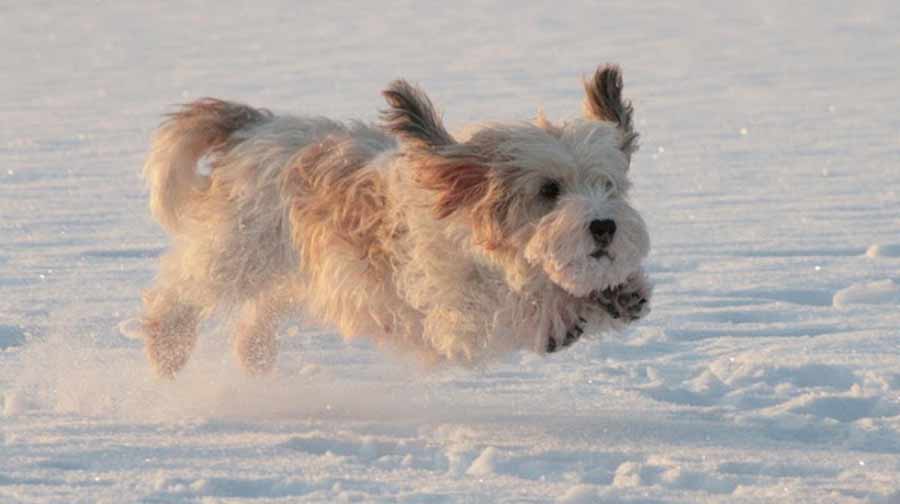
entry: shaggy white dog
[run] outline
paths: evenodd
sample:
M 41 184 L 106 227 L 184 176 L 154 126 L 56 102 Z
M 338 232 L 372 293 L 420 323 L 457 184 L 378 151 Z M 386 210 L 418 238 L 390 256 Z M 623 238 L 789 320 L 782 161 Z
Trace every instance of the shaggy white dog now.
M 605 66 L 586 82 L 585 116 L 556 126 L 541 116 L 535 123 L 491 123 L 474 126 L 461 141 L 447 133 L 427 96 L 404 81 L 393 82 L 383 93 L 389 105 L 379 125 L 337 122 L 325 118 L 280 116 L 239 104 L 207 98 L 185 106 L 160 126 L 143 172 L 149 183 L 152 213 L 172 236 L 172 247 L 162 259 L 157 283 L 145 293 L 142 323 L 148 357 L 160 376 L 172 377 L 185 364 L 196 341 L 197 324 L 219 306 L 238 306 L 241 312 L 233 347 L 243 367 L 255 374 L 272 368 L 277 353 L 276 328 L 296 308 L 338 327 L 346 337 L 363 336 L 417 353 L 424 361 L 475 362 L 511 349 L 526 348 L 542 354 L 571 345 L 583 332 L 620 328 L 649 312 L 650 287 L 640 266 L 651 246 L 644 221 L 628 201 L 630 154 L 637 148 L 630 104 L 621 97 L 622 82 L 618 67 Z

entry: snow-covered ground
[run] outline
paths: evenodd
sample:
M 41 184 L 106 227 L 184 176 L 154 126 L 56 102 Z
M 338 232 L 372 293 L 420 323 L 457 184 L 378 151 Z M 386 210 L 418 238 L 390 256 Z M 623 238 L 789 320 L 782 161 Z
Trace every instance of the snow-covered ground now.
M 825 2 L 604 2 L 604 7 L 510 0 L 497 3 L 393 2 L 194 1 L 7 2 L 0 7 L 0 405 L 0 502 L 489 502 L 900 502 L 900 5 L 897 1 Z M 236 99 L 278 110 L 374 120 L 383 84 L 400 75 L 424 85 L 454 128 L 481 119 L 528 119 L 542 105 L 552 119 L 580 112 L 580 77 L 607 60 L 622 64 L 644 142 L 633 162 L 636 202 L 648 221 L 655 246 L 648 266 L 657 285 L 653 314 L 624 335 L 596 336 L 548 359 L 519 353 L 484 370 L 422 374 L 415 366 L 360 343 L 342 343 L 331 331 L 298 323 L 284 331 L 278 375 L 261 381 L 244 378 L 230 361 L 223 327 L 206 327 L 201 352 L 177 381 L 162 384 L 151 377 L 139 341 L 127 337 L 142 289 L 151 281 L 165 237 L 149 217 L 140 169 L 150 133 L 172 104 L 207 95 Z

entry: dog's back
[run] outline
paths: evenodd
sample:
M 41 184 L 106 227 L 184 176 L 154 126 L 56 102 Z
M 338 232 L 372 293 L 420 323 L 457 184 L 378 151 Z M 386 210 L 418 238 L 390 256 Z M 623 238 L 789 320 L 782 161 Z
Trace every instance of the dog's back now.
M 298 252 L 308 250 L 309 231 L 325 224 L 365 255 L 378 222 L 362 222 L 333 205 L 335 199 L 349 199 L 353 205 L 383 207 L 383 191 L 375 191 L 381 180 L 376 168 L 369 176 L 355 177 L 356 172 L 367 168 L 371 159 L 397 143 L 383 131 L 360 123 L 346 124 L 320 117 L 276 116 L 262 109 L 206 98 L 183 107 L 164 122 L 157 133 L 144 172 L 150 188 L 151 211 L 163 227 L 183 245 L 206 248 L 189 255 L 208 260 L 197 265 L 207 277 L 235 285 L 225 291 L 244 294 L 259 290 L 258 284 L 274 274 L 294 273 Z M 291 229 L 292 214 L 298 229 Z

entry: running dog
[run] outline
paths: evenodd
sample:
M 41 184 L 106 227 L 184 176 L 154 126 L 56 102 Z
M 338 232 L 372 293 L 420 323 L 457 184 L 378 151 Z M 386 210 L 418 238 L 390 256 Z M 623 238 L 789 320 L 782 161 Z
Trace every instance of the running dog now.
M 172 114 L 157 131 L 144 171 L 149 186 L 151 212 L 173 239 L 154 285 L 145 292 L 142 325 L 148 357 L 159 376 L 172 377 L 185 365 L 196 342 L 198 324 L 221 305 L 240 310 L 233 345 L 241 365 L 251 374 L 265 373 L 275 366 L 278 324 L 297 310 L 337 327 L 345 337 L 367 336 L 381 344 L 407 350 L 429 363 L 450 362 L 470 364 L 519 348 L 547 354 L 572 345 L 583 333 L 620 329 L 648 313 L 651 287 L 641 266 L 651 247 L 646 224 L 628 199 L 630 159 L 637 146 L 630 102 L 622 99 L 622 78 L 617 66 L 603 66 L 585 81 L 584 116 L 555 125 L 541 115 L 533 122 L 484 123 L 468 128 L 462 137 L 449 134 L 425 93 L 401 79 L 391 83 L 383 93 L 388 105 L 377 125 L 315 117 L 280 116 L 261 109 L 214 99 L 197 100 Z

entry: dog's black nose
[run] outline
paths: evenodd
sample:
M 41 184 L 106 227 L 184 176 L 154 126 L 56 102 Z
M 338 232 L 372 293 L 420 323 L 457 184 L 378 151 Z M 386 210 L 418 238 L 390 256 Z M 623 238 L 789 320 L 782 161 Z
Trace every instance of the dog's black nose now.
M 607 247 L 611 244 L 617 228 L 614 220 L 608 219 L 600 220 L 592 220 L 589 226 L 589 229 L 597 244 L 603 247 Z

